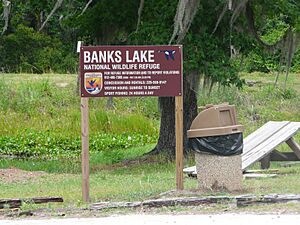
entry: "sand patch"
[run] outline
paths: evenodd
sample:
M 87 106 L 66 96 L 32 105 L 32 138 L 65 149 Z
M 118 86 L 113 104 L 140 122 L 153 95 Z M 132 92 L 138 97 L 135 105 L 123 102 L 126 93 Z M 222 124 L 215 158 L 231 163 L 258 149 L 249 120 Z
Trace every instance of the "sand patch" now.
M 46 172 L 40 171 L 27 171 L 15 168 L 12 168 L 8 169 L 0 169 L 0 180 L 1 182 L 10 183 L 21 183 L 26 182 L 30 180 L 32 180 L 38 177 L 40 177 L 46 174 Z

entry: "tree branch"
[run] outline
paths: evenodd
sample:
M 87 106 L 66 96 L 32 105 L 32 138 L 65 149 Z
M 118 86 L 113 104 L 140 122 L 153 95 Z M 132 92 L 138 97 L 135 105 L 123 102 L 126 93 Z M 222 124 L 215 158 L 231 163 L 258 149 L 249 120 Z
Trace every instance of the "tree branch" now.
M 228 0 L 228 9 L 231 11 L 233 8 L 233 0 Z
M 264 47 L 269 51 L 272 52 L 281 45 L 284 44 L 289 32 L 289 29 L 288 29 L 280 40 L 279 40 L 274 44 L 270 45 L 264 42 L 259 36 L 255 27 L 255 22 L 254 13 L 249 2 L 246 5 L 246 16 L 250 33 L 251 33 L 258 42 L 260 44 Z
M 214 34 L 218 27 L 226 12 L 228 7 L 229 7 L 229 2 L 226 2 L 221 13 L 219 17 L 212 33 L 213 34 Z M 230 1 L 232 0 L 228 0 Z
M 46 19 L 43 23 L 39 30 L 40 31 L 42 30 L 47 23 L 51 18 L 58 8 L 60 8 L 63 2 L 63 0 L 57 0 L 57 1 L 54 6 L 52 10 L 49 15 L 48 15 Z
M 144 6 L 144 0 L 140 0 L 140 3 L 138 11 L 138 19 L 136 29 L 136 33 L 138 31 L 141 21 L 141 17 Z
M 284 85 L 284 89 L 285 91 L 286 87 L 287 80 L 291 66 L 292 61 L 293 59 L 295 48 L 295 41 L 296 37 L 293 32 L 291 28 L 289 30 L 287 41 L 287 48 L 286 65 L 286 75 Z
M 3 20 L 5 21 L 3 29 L 1 35 L 3 35 L 7 29 L 8 28 L 9 18 L 10 13 L 11 9 L 11 2 L 7 0 L 2 0 L 3 8 L 3 14 L 2 12 Z
M 230 23 L 231 28 L 238 17 L 245 7 L 249 0 L 241 0 L 238 5 L 237 5 L 233 11 L 233 12 L 230 22 Z
M 253 9 L 251 7 L 250 2 L 247 2 L 246 7 L 246 16 L 250 32 L 258 42 L 260 44 L 266 49 L 270 52 L 274 52 L 277 49 L 281 48 L 281 52 L 280 67 L 284 58 L 285 59 L 286 67 L 286 74 L 284 86 L 284 90 L 286 87 L 286 83 L 293 58 L 296 49 L 299 43 L 298 37 L 300 33 L 294 33 L 291 27 L 288 28 L 285 33 L 280 40 L 279 40 L 274 44 L 270 45 L 263 41 L 258 34 L 256 29 L 255 26 L 255 21 Z M 281 69 L 279 67 L 279 69 L 278 73 L 276 77 L 275 84 L 276 85 L 278 80 L 279 74 Z
M 80 15 L 80 16 L 83 15 L 89 6 L 93 1 L 94 0 L 89 0 L 87 4 L 85 6 Z
M 200 0 L 188 0 L 190 1 L 184 0 L 180 0 L 178 3 L 176 14 L 174 18 L 174 28 L 172 36 L 169 42 L 170 45 L 175 39 L 176 37 L 176 43 L 180 43 L 184 38 L 189 29 L 198 10 Z

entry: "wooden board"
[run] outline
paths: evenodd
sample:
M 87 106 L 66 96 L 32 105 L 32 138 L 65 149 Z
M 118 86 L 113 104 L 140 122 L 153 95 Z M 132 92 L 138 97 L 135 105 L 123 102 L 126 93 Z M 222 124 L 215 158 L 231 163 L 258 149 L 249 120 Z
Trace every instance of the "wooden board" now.
M 277 173 L 280 171 L 277 169 L 255 169 L 253 170 L 247 170 L 243 173 L 248 174 L 266 174 L 273 173 Z
M 294 137 L 289 138 L 286 142 L 287 144 L 290 148 L 291 148 L 299 160 L 300 158 L 300 147 L 297 142 L 292 138 Z
M 264 178 L 272 178 L 278 176 L 277 174 L 265 174 L 255 173 L 251 173 L 249 174 L 245 174 L 242 176 L 246 179 L 255 179 L 259 178 L 257 179 Z
M 242 153 L 242 169 L 244 170 L 253 164 L 261 159 L 266 155 L 272 152 L 276 147 L 289 139 L 299 131 L 300 127 L 300 123 L 296 122 L 289 122 L 289 123 L 282 126 L 282 124 L 278 124 L 280 128 L 281 129 L 275 129 L 272 135 L 267 138 L 268 139 L 261 138 L 259 142 L 256 145 L 256 146 L 251 149 Z M 247 143 L 245 140 L 245 147 L 247 150 Z M 272 122 L 275 123 L 279 123 L 277 122 Z M 268 133 L 268 131 L 265 132 Z
M 242 170 L 244 171 L 250 166 L 272 152 L 279 145 L 285 142 L 287 142 L 291 148 L 295 151 L 300 155 L 299 146 L 292 138 L 300 129 L 300 122 L 296 122 L 282 121 L 281 122 L 269 121 L 257 130 L 250 134 L 244 140 L 244 147 L 242 155 L 241 154 L 242 160 Z M 195 165 L 194 167 L 189 167 L 184 169 L 184 173 L 190 174 L 197 173 Z
M 0 209 L 7 208 L 19 208 L 21 207 L 23 203 L 32 204 L 40 204 L 54 202 L 63 202 L 63 198 L 61 197 L 36 197 L 36 198 L 18 199 L 0 199 Z
M 270 161 L 281 161 L 279 162 L 286 161 L 300 161 L 300 159 L 296 156 L 294 152 L 280 152 L 280 153 L 273 151 L 270 155 Z
M 195 172 L 196 170 L 196 166 L 191 166 L 193 167 L 188 167 L 183 169 L 183 172 L 187 174 L 191 174 Z
M 82 160 L 82 191 L 83 201 L 85 202 L 89 202 L 89 107 L 88 102 L 89 104 L 89 99 L 87 98 L 81 98 L 81 129 L 82 149 L 82 156 L 81 154 Z
M 271 137 L 273 135 L 288 124 L 291 122 L 286 121 L 280 122 L 276 122 L 270 121 L 268 122 L 257 130 L 249 135 L 244 139 L 244 145 L 243 154 L 245 154 L 250 151 L 257 146 L 257 145 Z
M 95 203 L 90 206 L 90 209 L 95 210 L 104 210 L 116 208 L 134 208 L 141 207 L 145 208 L 158 207 L 184 206 L 194 206 L 214 204 L 236 204 L 237 207 L 249 206 L 250 205 L 270 204 L 279 203 L 296 202 L 300 202 L 300 195 L 296 194 L 273 194 L 269 195 L 252 195 L 230 196 L 216 196 L 194 197 L 176 197 L 172 198 L 152 199 L 144 201 L 134 202 L 101 202 Z
M 184 186 L 183 185 L 183 97 L 181 96 L 176 96 L 175 99 L 175 118 L 176 138 L 176 189 L 179 190 L 183 190 Z

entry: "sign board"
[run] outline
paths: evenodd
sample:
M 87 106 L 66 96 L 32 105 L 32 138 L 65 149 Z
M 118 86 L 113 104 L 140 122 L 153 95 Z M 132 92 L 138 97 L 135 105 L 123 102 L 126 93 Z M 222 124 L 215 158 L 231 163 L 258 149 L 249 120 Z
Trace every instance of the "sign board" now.
M 182 96 L 182 46 L 176 45 L 174 46 L 82 46 L 80 50 L 80 65 L 81 87 L 81 97 L 107 97 L 111 96 L 116 97 L 151 96 Z
M 177 190 L 183 190 L 183 108 L 182 85 L 182 46 L 178 45 L 172 46 L 81 46 L 81 42 L 78 42 L 78 50 L 80 50 L 80 71 L 81 107 L 81 127 L 82 149 L 82 192 L 84 201 L 89 203 L 89 106 L 88 108 L 89 97 L 118 97 L 151 96 L 175 96 L 175 108 L 176 162 L 176 186 Z

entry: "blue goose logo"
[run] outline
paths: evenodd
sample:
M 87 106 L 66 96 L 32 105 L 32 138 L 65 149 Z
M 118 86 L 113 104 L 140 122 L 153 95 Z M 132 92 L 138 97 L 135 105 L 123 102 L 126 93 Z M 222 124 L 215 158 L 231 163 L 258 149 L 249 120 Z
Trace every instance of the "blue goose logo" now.
M 174 56 L 176 52 L 175 50 L 158 50 L 159 53 L 164 53 L 166 60 L 172 59 L 174 61 L 175 60 L 175 56 Z
M 95 80 L 91 80 L 87 82 L 92 86 L 90 87 L 94 87 L 94 83 L 96 82 L 96 78 Z
M 90 94 L 94 95 L 100 93 L 101 89 L 102 91 L 103 83 L 103 79 L 102 74 L 101 72 L 98 72 L 94 73 L 85 73 L 84 78 L 85 76 L 85 80 L 84 85 L 86 91 Z

